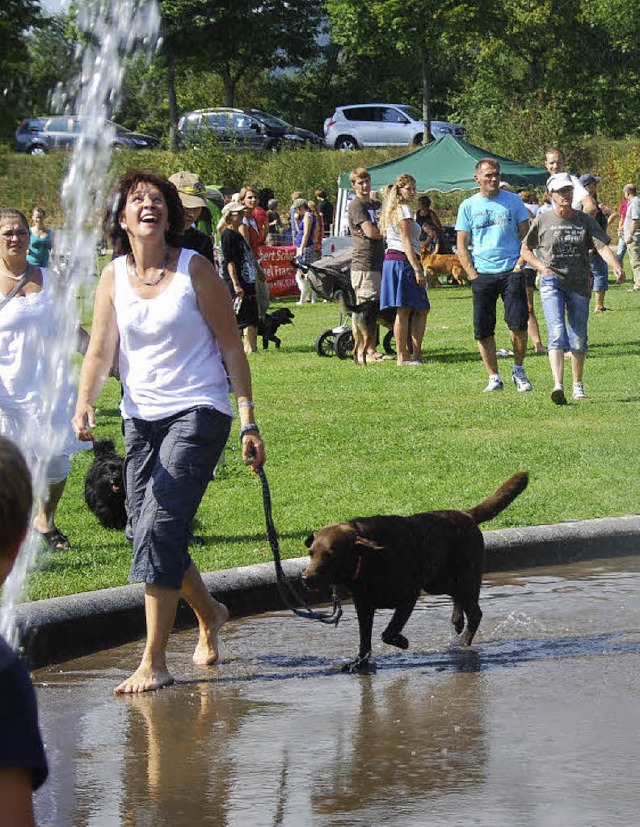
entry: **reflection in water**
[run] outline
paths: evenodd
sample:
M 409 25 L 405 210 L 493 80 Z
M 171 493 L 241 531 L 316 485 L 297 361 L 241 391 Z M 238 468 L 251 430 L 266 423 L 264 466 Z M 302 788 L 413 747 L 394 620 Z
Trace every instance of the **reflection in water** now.
M 124 765 L 121 824 L 130 827 L 156 826 L 165 822 L 167 813 L 180 814 L 181 824 L 188 825 L 208 824 L 224 825 L 228 823 L 229 794 L 234 775 L 230 744 L 237 735 L 241 720 L 248 707 L 239 700 L 235 691 L 219 691 L 213 683 L 195 685 L 189 693 L 168 691 L 125 698 L 129 720 Z M 176 703 L 181 707 L 176 715 Z
M 442 793 L 463 785 L 473 788 L 483 781 L 487 751 L 484 723 L 484 695 L 482 673 L 442 675 L 435 680 L 415 680 L 409 675 L 397 676 L 380 688 L 376 677 L 361 678 L 361 701 L 359 713 L 350 737 L 336 758 L 331 776 L 313 780 L 313 810 L 320 814 L 343 814 L 334 824 L 348 824 L 352 814 L 357 813 L 372 825 L 390 813 L 411 810 L 415 794 L 420 797 Z

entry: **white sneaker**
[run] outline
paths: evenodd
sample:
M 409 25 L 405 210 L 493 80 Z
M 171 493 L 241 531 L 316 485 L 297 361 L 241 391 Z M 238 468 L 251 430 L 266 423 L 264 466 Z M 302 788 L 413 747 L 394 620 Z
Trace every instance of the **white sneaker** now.
M 503 382 L 500 376 L 490 376 L 488 384 L 483 391 L 484 393 L 496 391 L 505 389 L 504 388 Z
M 527 392 L 532 390 L 532 386 L 527 377 L 523 369 L 519 371 L 512 371 L 512 380 L 516 386 L 518 392 Z
M 573 391 L 572 395 L 574 400 L 584 399 L 588 398 L 585 392 L 584 387 L 582 382 L 578 382 L 573 384 Z

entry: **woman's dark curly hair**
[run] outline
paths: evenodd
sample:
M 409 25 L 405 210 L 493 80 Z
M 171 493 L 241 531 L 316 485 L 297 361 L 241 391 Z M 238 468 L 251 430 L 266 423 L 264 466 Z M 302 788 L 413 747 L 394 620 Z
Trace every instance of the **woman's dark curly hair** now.
M 165 236 L 167 243 L 173 246 L 181 246 L 183 233 L 183 207 L 177 190 L 173 184 L 164 176 L 149 170 L 132 170 L 122 176 L 111 196 L 104 215 L 103 226 L 104 233 L 112 242 L 114 255 L 122 255 L 132 251 L 127 233 L 120 225 L 121 217 L 128 196 L 138 184 L 143 183 L 151 184 L 159 189 L 162 193 L 166 202 L 168 211 L 168 226 Z

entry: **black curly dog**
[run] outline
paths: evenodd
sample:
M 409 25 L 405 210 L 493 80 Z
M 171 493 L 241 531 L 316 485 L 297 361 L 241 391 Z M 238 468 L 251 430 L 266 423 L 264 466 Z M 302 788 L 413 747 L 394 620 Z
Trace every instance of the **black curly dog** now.
M 123 458 L 117 454 L 113 441 L 109 440 L 98 440 L 93 443 L 94 460 L 86 475 L 85 482 L 85 500 L 90 510 L 104 527 L 123 530 L 127 521 L 123 475 Z
M 259 320 L 258 325 L 258 336 L 262 336 L 263 348 L 268 349 L 270 340 L 275 343 L 276 348 L 280 348 L 281 340 L 276 334 L 280 326 L 286 324 L 293 324 L 294 315 L 289 308 L 283 307 L 270 313 L 266 313 L 264 319 Z

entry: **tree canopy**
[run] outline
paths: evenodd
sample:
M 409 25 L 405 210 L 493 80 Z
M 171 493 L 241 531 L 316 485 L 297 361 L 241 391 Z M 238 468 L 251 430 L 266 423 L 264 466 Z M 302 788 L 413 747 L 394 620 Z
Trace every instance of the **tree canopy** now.
M 27 86 L 28 74 L 27 47 L 27 34 L 30 29 L 39 25 L 44 21 L 38 0 L 4 0 L 0 7 L 0 73 L 3 88 L 0 97 L 0 138 L 7 138 L 16 127 L 15 109 L 20 107 L 21 98 Z
M 463 121 L 472 140 L 507 154 L 516 152 L 522 159 L 538 158 L 540 142 L 563 141 L 595 133 L 615 137 L 636 133 L 636 117 L 640 104 L 640 6 L 630 0 L 373 0 L 262 0 L 159 0 L 164 23 L 162 46 L 150 67 L 134 59 L 127 74 L 120 117 L 125 125 L 152 128 L 167 135 L 182 109 L 220 105 L 259 106 L 317 131 L 336 105 L 385 99 L 425 106 L 425 116 Z M 46 112 L 48 89 L 73 71 L 73 9 L 64 16 L 46 17 L 36 0 L 5 0 L 0 9 L 0 67 L 4 88 L 0 103 L 0 128 L 6 141 L 22 116 Z

